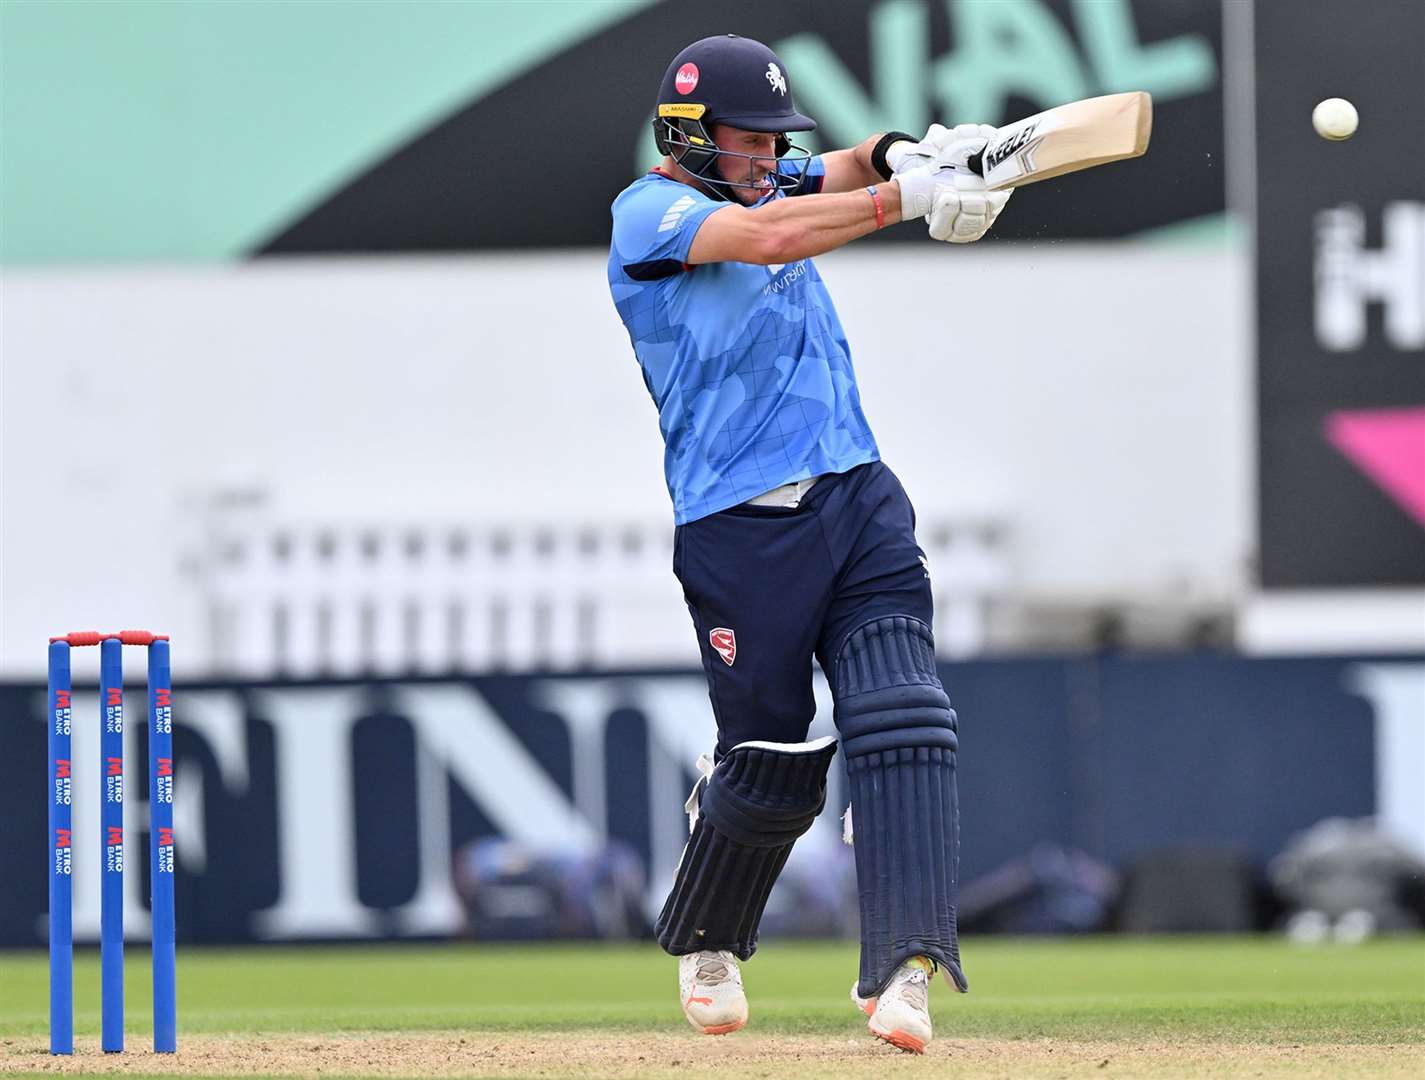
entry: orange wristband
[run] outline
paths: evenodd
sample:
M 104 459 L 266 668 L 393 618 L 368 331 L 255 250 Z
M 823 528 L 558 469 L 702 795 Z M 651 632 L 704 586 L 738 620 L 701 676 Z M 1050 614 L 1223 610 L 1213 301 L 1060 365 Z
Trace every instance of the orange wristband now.
M 865 189 L 872 198 L 875 213 L 876 229 L 884 228 L 885 224 L 885 211 L 883 202 L 875 185 L 870 185 Z

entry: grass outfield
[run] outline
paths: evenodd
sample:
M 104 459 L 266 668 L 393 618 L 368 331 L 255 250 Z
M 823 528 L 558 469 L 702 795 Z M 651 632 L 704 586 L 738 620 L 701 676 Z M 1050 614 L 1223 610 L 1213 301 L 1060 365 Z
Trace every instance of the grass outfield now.
M 47 959 L 39 952 L 0 954 L 0 1071 L 147 1069 L 190 1073 L 560 1075 L 675 1075 L 692 1065 L 730 1076 L 784 1072 L 777 1064 L 821 1075 L 872 1075 L 919 1065 L 870 1039 L 846 997 L 857 966 L 854 945 L 771 942 L 744 970 L 753 1018 L 746 1032 L 718 1040 L 695 1036 L 677 1008 L 674 963 L 651 946 L 484 947 L 468 945 L 179 950 L 180 1054 L 173 1060 L 135 1052 L 120 1058 L 98 1055 L 98 952 L 81 952 L 76 959 L 76 1058 L 62 1063 L 47 1056 Z M 1219 1061 L 1227 1075 L 1425 1075 L 1425 936 L 1348 946 L 1297 947 L 1269 938 L 1029 940 L 977 939 L 965 947 L 972 994 L 959 998 L 938 982 L 932 1000 L 937 1039 L 921 1063 L 957 1061 L 957 1075 L 1070 1075 L 1074 1061 L 1126 1075 L 1208 1075 Z M 147 951 L 131 946 L 127 988 L 129 1047 L 142 1052 L 149 1042 Z

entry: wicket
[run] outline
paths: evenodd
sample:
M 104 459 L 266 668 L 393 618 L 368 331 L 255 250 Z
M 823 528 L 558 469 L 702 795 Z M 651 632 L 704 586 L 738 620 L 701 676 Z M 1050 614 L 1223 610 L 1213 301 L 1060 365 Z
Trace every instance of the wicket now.
M 124 840 L 123 699 L 122 646 L 131 645 L 148 647 L 150 841 L 154 1050 L 158 1053 L 176 1053 L 176 941 L 174 907 L 173 772 L 170 648 L 167 636 L 137 629 L 107 634 L 86 630 L 51 638 L 48 651 L 49 754 L 50 762 L 49 835 L 50 1053 L 73 1054 L 72 733 L 71 648 L 97 645 L 100 649 L 100 707 L 101 1047 L 106 1054 L 124 1050 L 123 923 Z

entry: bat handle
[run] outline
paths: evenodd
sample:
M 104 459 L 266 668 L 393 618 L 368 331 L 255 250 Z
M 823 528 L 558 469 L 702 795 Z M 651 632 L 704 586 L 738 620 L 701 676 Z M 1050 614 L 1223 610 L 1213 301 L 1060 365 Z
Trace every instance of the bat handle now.
M 983 167 L 983 157 L 984 151 L 982 150 L 971 155 L 966 162 L 968 169 L 976 175 L 983 178 L 984 174 Z

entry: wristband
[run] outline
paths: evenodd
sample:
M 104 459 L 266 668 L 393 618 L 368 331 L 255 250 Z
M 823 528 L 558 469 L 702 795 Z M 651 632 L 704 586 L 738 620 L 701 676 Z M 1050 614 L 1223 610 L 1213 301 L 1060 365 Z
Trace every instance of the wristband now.
M 865 189 L 871 197 L 874 206 L 876 226 L 878 230 L 885 227 L 885 211 L 883 202 L 875 184 Z
M 885 134 L 879 139 L 871 153 L 871 163 L 876 172 L 885 180 L 889 180 L 893 178 L 894 173 L 886 158 L 886 152 L 895 142 L 906 141 L 914 144 L 920 142 L 916 137 L 902 132 L 893 131 Z

